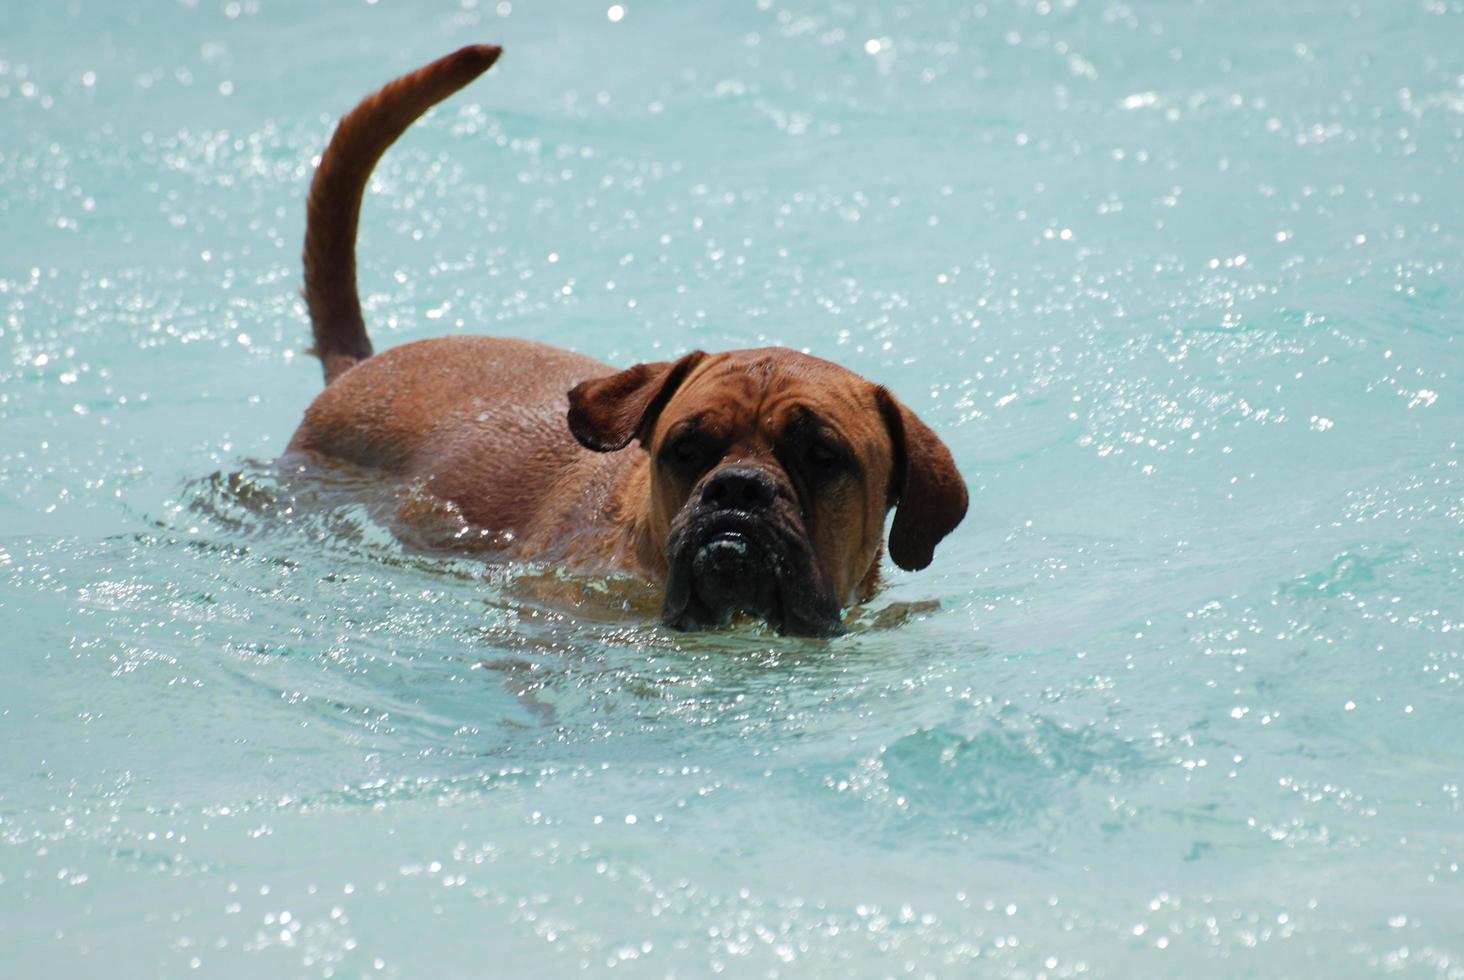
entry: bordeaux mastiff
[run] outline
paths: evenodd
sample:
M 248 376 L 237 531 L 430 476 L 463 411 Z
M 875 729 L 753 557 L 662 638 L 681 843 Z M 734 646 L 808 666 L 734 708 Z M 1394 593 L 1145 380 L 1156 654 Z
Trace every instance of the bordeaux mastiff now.
M 327 386 L 309 407 L 287 450 L 319 461 L 344 460 L 416 490 L 400 504 L 402 520 L 452 520 L 463 541 L 489 535 L 502 557 L 543 560 L 589 571 L 629 571 L 664 587 L 663 620 L 679 630 L 721 626 L 743 611 L 788 634 L 829 635 L 842 631 L 840 610 L 869 598 L 877 582 L 886 514 L 895 507 L 888 552 L 901 569 L 925 568 L 935 547 L 965 516 L 968 493 L 945 444 L 888 390 L 828 361 L 781 347 L 702 353 L 616 370 L 578 354 L 527 340 L 463 336 L 418 341 L 373 356 L 357 295 L 354 250 L 361 201 L 370 173 L 383 152 L 422 113 L 484 72 L 499 56 L 499 48 L 473 45 L 398 79 L 366 99 L 341 121 L 316 171 L 310 191 L 304 253 L 305 295 Z

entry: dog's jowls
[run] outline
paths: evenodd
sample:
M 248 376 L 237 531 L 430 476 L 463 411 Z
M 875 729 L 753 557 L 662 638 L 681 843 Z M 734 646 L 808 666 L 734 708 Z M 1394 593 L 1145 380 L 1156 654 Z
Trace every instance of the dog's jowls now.
M 928 566 L 937 543 L 963 519 L 967 492 L 946 446 L 888 391 L 832 363 L 785 348 L 690 353 L 674 361 L 638 364 L 621 372 L 569 351 L 526 340 L 465 336 L 418 341 L 373 356 L 357 296 L 354 245 L 362 197 L 373 167 L 384 151 L 422 113 L 487 70 L 500 54 L 494 46 L 467 47 L 385 86 L 342 119 L 316 172 L 309 198 L 305 253 L 305 295 L 327 386 L 309 407 L 288 451 L 320 461 L 343 460 L 412 486 L 443 507 L 402 506 L 401 521 L 442 520 L 446 511 L 464 527 L 491 534 L 501 557 L 552 561 L 588 571 L 630 571 L 664 587 L 664 622 L 682 630 L 721 626 L 741 612 L 761 618 L 783 633 L 824 636 L 841 631 L 840 609 L 868 598 L 876 585 L 886 514 L 896 508 L 888 540 L 891 557 L 903 569 Z

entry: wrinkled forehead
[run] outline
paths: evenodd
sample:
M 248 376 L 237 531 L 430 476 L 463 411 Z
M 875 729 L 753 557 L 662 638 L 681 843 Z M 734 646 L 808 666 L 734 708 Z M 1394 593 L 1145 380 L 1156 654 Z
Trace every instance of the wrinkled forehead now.
M 884 425 L 871 382 L 834 363 L 784 348 L 731 351 L 708 358 L 692 373 L 668 403 L 659 428 L 663 433 L 690 426 L 713 430 L 728 438 L 758 434 L 774 440 L 793 424 L 812 423 L 859 449 L 884 434 Z

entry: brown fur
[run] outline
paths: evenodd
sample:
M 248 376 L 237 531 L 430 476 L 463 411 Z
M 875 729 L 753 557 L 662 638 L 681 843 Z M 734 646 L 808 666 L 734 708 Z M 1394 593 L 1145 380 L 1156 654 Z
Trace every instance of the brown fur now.
M 830 362 L 782 348 L 692 355 L 617 371 L 580 355 L 531 341 L 482 337 L 452 337 L 419 341 L 373 356 L 356 295 L 354 240 L 364 186 L 379 155 L 424 111 L 483 72 L 497 59 L 499 49 L 481 46 L 464 49 L 389 84 L 341 120 L 311 187 L 305 252 L 306 298 L 327 381 L 290 443 L 289 452 L 352 462 L 419 488 L 432 505 L 415 496 L 400 510 L 403 521 L 442 520 L 444 509 L 469 528 L 491 531 L 494 544 L 510 556 L 562 561 L 584 569 L 632 571 L 659 583 L 678 578 L 667 562 L 685 563 L 687 552 L 667 554 L 708 506 L 710 480 L 731 468 L 756 476 L 772 495 L 768 521 L 793 543 L 777 574 L 797 578 L 813 618 L 869 597 L 877 581 L 885 514 L 898 503 L 889 550 L 901 568 L 924 568 L 937 542 L 958 524 L 966 510 L 966 489 L 944 444 L 889 392 Z M 830 631 L 799 619 L 786 596 L 777 603 L 781 626 L 800 632 Z M 705 454 L 701 464 L 678 463 L 677 452 Z

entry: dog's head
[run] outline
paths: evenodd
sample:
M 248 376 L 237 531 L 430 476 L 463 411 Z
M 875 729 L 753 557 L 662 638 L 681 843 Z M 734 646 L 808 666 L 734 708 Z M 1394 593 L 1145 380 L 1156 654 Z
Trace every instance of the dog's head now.
M 961 521 L 967 508 L 967 491 L 946 446 L 888 391 L 834 364 L 783 347 L 710 354 L 695 351 L 676 361 L 645 364 L 580 384 L 570 392 L 569 427 L 582 445 L 600 452 L 620 450 L 636 439 L 649 455 L 649 506 L 646 531 L 667 562 L 663 619 L 674 628 L 691 629 L 723 625 L 741 610 L 765 619 L 782 633 L 827 636 L 841 631 L 840 608 L 864 597 L 876 577 L 886 513 L 897 506 L 889 538 L 890 557 L 903 569 L 921 569 L 930 563 L 935 545 Z

